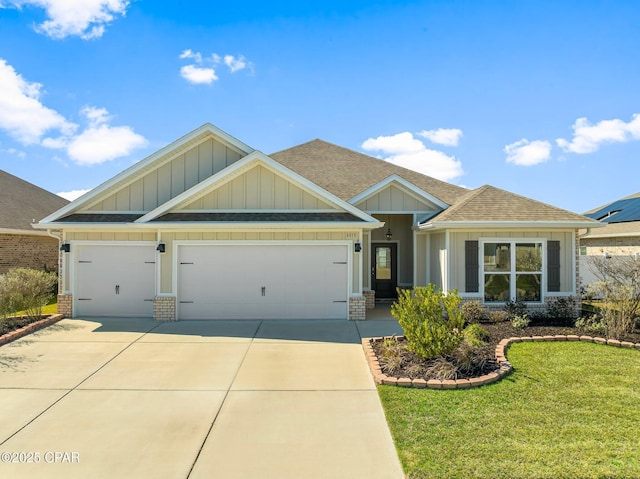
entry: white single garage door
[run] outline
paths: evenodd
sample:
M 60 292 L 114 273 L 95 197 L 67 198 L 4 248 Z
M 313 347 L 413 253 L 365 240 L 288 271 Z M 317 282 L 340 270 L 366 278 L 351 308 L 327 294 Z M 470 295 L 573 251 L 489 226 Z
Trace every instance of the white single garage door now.
M 153 317 L 153 300 L 155 293 L 155 245 L 73 245 L 75 268 L 75 317 L 96 316 L 135 317 Z
M 177 249 L 179 319 L 348 319 L 347 295 L 348 291 L 348 247 L 343 245 L 181 245 Z

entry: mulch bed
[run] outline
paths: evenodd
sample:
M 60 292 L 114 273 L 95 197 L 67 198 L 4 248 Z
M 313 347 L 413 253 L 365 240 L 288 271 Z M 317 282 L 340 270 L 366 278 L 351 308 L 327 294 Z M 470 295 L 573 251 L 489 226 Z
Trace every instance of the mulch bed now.
M 11 317 L 4 319 L 0 319 L 0 336 L 13 331 L 19 329 L 32 323 L 42 318 L 39 318 L 35 320 L 26 316 L 20 316 L 16 317 Z M 42 315 L 43 318 L 49 315 Z
M 513 337 L 521 337 L 567 335 L 580 335 L 601 336 L 591 334 L 577 328 L 564 324 L 560 321 L 554 323 L 549 321 L 545 324 L 532 325 L 523 329 L 515 329 L 508 320 L 503 322 L 489 323 L 485 322 L 480 325 L 489 333 L 489 338 L 486 344 L 477 350 L 478 364 L 466 371 L 458 371 L 453 379 L 470 379 L 497 371 L 499 366 L 495 358 L 496 347 L 501 340 Z M 399 352 L 402 359 L 400 366 L 392 370 L 386 367 L 383 357 L 383 346 L 381 342 L 375 342 L 371 345 L 378 358 L 383 373 L 391 377 L 401 377 L 413 379 L 443 379 L 437 375 L 442 369 L 442 360 L 423 360 L 410 351 L 406 349 L 406 341 L 398 338 Z M 619 340 L 640 343 L 640 330 L 636 328 L 633 333 L 628 334 Z

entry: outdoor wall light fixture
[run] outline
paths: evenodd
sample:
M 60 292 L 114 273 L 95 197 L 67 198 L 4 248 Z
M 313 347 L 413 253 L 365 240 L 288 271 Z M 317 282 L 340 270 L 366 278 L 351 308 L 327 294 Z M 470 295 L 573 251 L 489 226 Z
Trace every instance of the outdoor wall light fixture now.
M 357 253 L 361 252 L 362 248 L 362 247 L 360 242 L 356 242 L 354 245 L 354 249 L 356 253 Z
M 391 240 L 392 238 L 392 233 L 390 228 L 389 227 L 386 233 L 386 238 L 387 240 Z
M 165 253 L 165 243 L 159 243 L 156 249 L 159 253 Z
M 63 243 L 60 247 L 60 251 L 68 253 L 69 251 L 70 253 L 70 244 L 68 243 Z

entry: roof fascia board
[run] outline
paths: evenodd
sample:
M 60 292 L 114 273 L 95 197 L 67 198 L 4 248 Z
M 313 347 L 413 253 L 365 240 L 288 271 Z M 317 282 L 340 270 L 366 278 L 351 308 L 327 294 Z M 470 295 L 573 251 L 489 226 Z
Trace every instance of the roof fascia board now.
M 76 231 L 117 231 L 148 230 L 168 232 L 173 231 L 201 231 L 206 230 L 233 231 L 244 230 L 249 231 L 270 229 L 279 231 L 286 230 L 290 231 L 307 230 L 351 230 L 355 229 L 370 230 L 381 228 L 386 223 L 377 221 L 373 223 L 349 221 L 351 222 L 205 222 L 178 222 L 156 223 L 122 223 L 118 224 L 110 223 L 99 224 L 93 223 L 62 223 L 56 224 L 56 229 L 62 229 L 67 232 Z M 40 228 L 47 228 L 43 224 Z
M 201 126 L 138 162 L 85 194 L 76 200 L 43 219 L 39 223 L 49 223 L 83 207 L 88 207 L 100 200 L 100 196 L 115 186 L 120 184 L 124 187 L 138 179 L 135 174 L 148 169 L 165 156 L 165 161 L 160 162 L 156 167 L 157 169 L 178 155 L 171 155 L 199 137 L 208 133 L 216 137 L 228 146 L 246 155 L 256 150 L 221 130 L 210 123 L 206 123 Z M 129 182 L 125 181 L 129 177 Z
M 354 205 L 360 202 L 368 199 L 372 196 L 381 191 L 386 187 L 395 182 L 402 186 L 406 191 L 409 194 L 418 200 L 432 203 L 444 209 L 449 208 L 448 204 L 431 195 L 400 176 L 396 172 L 376 184 L 373 185 L 364 191 L 349 200 L 349 203 Z
M 0 228 L 0 234 L 12 234 L 17 235 L 40 236 L 49 236 L 45 231 L 34 230 L 18 229 L 4 228 Z
M 135 223 L 142 223 L 150 221 L 185 203 L 193 201 L 205 195 L 214 189 L 230 181 L 252 168 L 256 164 L 260 164 L 289 181 L 298 185 L 323 201 L 334 205 L 339 209 L 350 213 L 368 223 L 376 223 L 376 219 L 320 187 L 259 151 L 255 150 L 242 159 L 170 200 L 138 219 Z
M 583 221 L 585 222 L 574 221 L 568 222 L 562 221 L 469 221 L 435 222 L 417 226 L 417 230 L 453 229 L 451 228 L 470 228 L 474 229 L 483 228 L 496 228 L 500 229 L 513 228 L 569 228 L 573 229 L 578 228 L 601 227 L 602 225 L 596 222 Z

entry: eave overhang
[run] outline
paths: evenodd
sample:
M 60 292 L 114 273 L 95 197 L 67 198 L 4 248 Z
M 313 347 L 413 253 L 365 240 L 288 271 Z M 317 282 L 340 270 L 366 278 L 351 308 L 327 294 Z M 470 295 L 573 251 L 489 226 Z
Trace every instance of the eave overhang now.
M 546 229 L 550 228 L 557 229 L 561 228 L 568 229 L 573 229 L 602 227 L 603 225 L 595 221 L 493 221 L 447 221 L 439 222 L 435 221 L 421 224 L 413 228 L 417 231 L 455 229 Z

